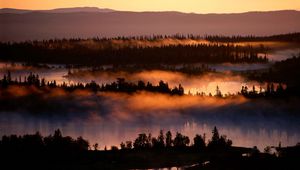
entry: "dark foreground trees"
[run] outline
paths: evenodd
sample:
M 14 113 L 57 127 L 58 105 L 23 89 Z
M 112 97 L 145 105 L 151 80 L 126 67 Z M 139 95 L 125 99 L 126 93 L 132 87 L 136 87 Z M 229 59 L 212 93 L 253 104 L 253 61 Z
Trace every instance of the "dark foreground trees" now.
M 58 129 L 53 133 L 55 134 L 44 137 L 38 132 L 32 135 L 28 134 L 21 136 L 14 135 L 6 136 L 5 134 L 0 142 L 0 150 L 4 152 L 28 152 L 35 152 L 46 151 L 53 152 L 53 151 L 65 153 L 71 152 L 69 153 L 84 151 L 91 149 L 88 141 L 80 137 L 74 139 L 69 136 L 63 136 L 60 130 Z M 205 148 L 212 149 L 220 149 L 220 150 L 231 147 L 233 141 L 226 139 L 225 135 L 220 137 L 218 131 L 216 127 L 214 127 L 212 137 L 206 145 L 205 137 L 205 133 L 203 136 L 197 134 L 194 139 L 194 143 L 190 145 L 190 141 L 189 137 L 177 132 L 174 138 L 172 138 L 172 133 L 169 131 L 165 134 L 162 129 L 157 137 L 152 137 L 151 133 L 147 134 L 143 133 L 139 134 L 137 138 L 133 142 L 131 141 L 122 142 L 120 146 L 121 149 L 147 150 L 182 149 L 191 148 L 197 150 L 204 150 Z M 98 149 L 98 144 L 93 145 L 94 149 Z
M 225 135 L 219 135 L 218 129 L 215 126 L 212 132 L 212 137 L 207 143 L 206 140 L 206 134 L 201 135 L 197 134 L 196 135 L 193 139 L 193 143 L 191 144 L 189 137 L 177 132 L 174 138 L 172 138 L 172 133 L 169 131 L 165 133 L 161 129 L 158 136 L 159 137 L 152 137 L 151 133 L 147 134 L 143 133 L 139 134 L 137 138 L 134 140 L 132 149 L 137 150 L 152 150 L 185 149 L 190 148 L 197 151 L 203 151 L 209 149 L 207 150 L 216 151 L 220 150 L 222 151 L 227 149 L 231 147 L 232 143 L 232 141 L 228 139 Z M 124 142 L 123 141 L 120 145 L 121 150 L 122 149 L 129 149 L 129 147 L 126 147 Z M 126 143 L 130 142 L 131 141 L 127 141 Z
M 169 130 L 166 134 L 162 130 L 156 138 L 150 134 L 146 135 L 145 133 L 139 134 L 132 147 L 132 141 L 127 141 L 121 144 L 121 151 L 115 145 L 109 150 L 99 151 L 101 150 L 90 150 L 88 141 L 80 137 L 76 139 L 67 136 L 63 136 L 60 130 L 56 130 L 53 135 L 44 137 L 39 133 L 30 135 L 16 136 L 18 135 L 3 136 L 0 142 L 0 151 L 1 169 L 83 169 L 87 170 L 92 169 L 143 169 L 173 167 L 183 167 L 186 169 L 203 169 L 207 170 L 214 169 L 230 169 L 234 170 L 245 169 L 250 170 L 258 168 L 269 169 L 297 169 L 300 156 L 299 144 L 292 147 L 276 147 L 277 154 L 269 153 L 261 153 L 255 148 L 232 147 L 230 142 L 224 142 L 217 129 L 218 128 L 214 128 L 212 137 L 206 145 L 205 136 L 196 135 L 194 139 L 194 144 L 190 145 L 188 137 L 177 132 L 173 139 L 172 134 Z M 95 149 L 99 145 L 94 145 Z
M 55 134 L 44 137 L 38 132 L 32 135 L 28 134 L 21 136 L 13 135 L 7 136 L 3 136 L 1 141 L 0 142 L 0 150 L 5 153 L 8 152 L 38 152 L 36 153 L 44 152 L 48 152 L 69 153 L 73 153 L 87 151 L 89 148 L 89 142 L 81 137 L 76 138 L 78 139 L 73 139 L 72 137 L 68 136 L 62 136 L 62 132 L 58 129 L 53 133 Z

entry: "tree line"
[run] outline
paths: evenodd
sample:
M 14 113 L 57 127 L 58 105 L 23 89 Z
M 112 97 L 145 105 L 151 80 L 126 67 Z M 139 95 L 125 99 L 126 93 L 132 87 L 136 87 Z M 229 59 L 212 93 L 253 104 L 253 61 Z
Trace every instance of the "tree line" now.
M 220 135 L 216 127 L 212 131 L 212 137 L 206 144 L 205 135 L 196 135 L 193 139 L 193 145 L 187 136 L 177 132 L 173 139 L 172 134 L 169 130 L 166 134 L 161 130 L 157 138 L 142 133 L 132 142 L 121 143 L 121 149 L 113 145 L 110 150 L 98 150 L 99 144 L 95 143 L 92 147 L 87 140 L 80 137 L 75 139 L 69 136 L 63 136 L 60 130 L 55 130 L 54 135 L 43 136 L 38 132 L 34 134 L 16 135 L 4 135 L 0 140 L 0 148 L 1 168 L 18 169 L 85 169 L 136 169 L 141 168 L 145 169 L 167 167 L 179 167 L 187 165 L 196 165 L 188 169 L 224 169 L 254 169 L 258 167 L 265 169 L 295 169 L 299 163 L 300 143 L 294 146 L 284 147 L 278 146 L 266 147 L 263 154 L 255 146 L 252 148 L 236 147 L 232 146 L 232 141 L 228 139 L 224 135 Z M 274 148 L 276 152 L 271 151 Z
M 89 90 L 95 92 L 115 92 L 134 93 L 140 91 L 145 91 L 164 94 L 177 95 L 181 96 L 185 94 L 184 87 L 180 84 L 172 88 L 165 82 L 163 80 L 159 81 L 158 85 L 154 85 L 149 82 L 145 83 L 144 81 L 140 80 L 136 83 L 128 82 L 123 78 L 118 78 L 115 82 L 104 84 L 99 84 L 94 81 L 85 84 L 81 83 L 73 84 L 67 84 L 64 82 L 61 84 L 57 84 L 55 80 L 51 81 L 47 81 L 43 78 L 40 78 L 38 74 L 31 73 L 23 78 L 21 77 L 12 80 L 10 72 L 8 70 L 7 74 L 4 74 L 2 79 L 0 79 L 0 88 L 4 89 L 12 85 L 30 86 L 34 86 L 40 88 L 61 88 L 67 91 L 71 92 L 78 89 L 85 90 Z M 268 82 L 265 90 L 261 86 L 257 88 L 253 85 L 251 88 L 247 86 L 242 86 L 240 91 L 236 94 L 223 94 L 219 86 L 216 86 L 216 91 L 214 95 L 210 94 L 212 93 L 207 94 L 203 92 L 197 92 L 196 94 L 186 93 L 189 95 L 203 96 L 224 98 L 233 96 L 237 95 L 241 95 L 248 98 L 273 98 L 293 96 L 298 96 L 298 92 L 295 88 L 294 86 L 283 85 L 283 83 L 279 83 L 276 85 L 272 82 Z M 69 74 L 72 75 L 72 73 Z
M 148 134 L 144 133 L 139 134 L 137 138 L 133 141 L 129 141 L 123 142 L 120 145 L 120 149 L 123 150 L 129 150 L 133 149 L 138 150 L 150 150 L 179 149 L 186 149 L 189 147 L 194 148 L 194 149 L 199 151 L 203 151 L 207 149 L 212 150 L 222 150 L 230 148 L 233 142 L 229 139 L 227 139 L 226 135 L 220 135 L 217 128 L 215 126 L 212 132 L 212 138 L 206 144 L 206 134 L 201 135 L 197 134 L 195 136 L 192 143 L 189 137 L 177 132 L 176 133 L 175 137 L 173 137 L 171 131 L 167 131 L 165 134 L 162 129 L 159 133 L 158 137 L 153 137 L 151 133 Z M 116 147 L 112 148 L 116 149 Z
M 294 32 L 296 33 L 281 34 L 277 35 L 265 36 L 256 36 L 252 35 L 246 36 L 221 36 L 217 35 L 211 36 L 206 36 L 205 39 L 212 42 L 253 42 L 266 41 L 270 41 L 287 42 L 300 43 L 300 32 Z
M 300 78 L 299 80 L 300 74 L 300 69 L 299 71 L 300 65 L 300 52 L 296 57 L 296 55 L 291 58 L 281 61 L 276 62 L 272 67 L 267 70 L 263 71 L 259 70 L 260 71 L 246 71 L 241 74 L 251 80 L 254 80 L 262 82 L 268 82 L 270 85 L 272 81 L 273 82 L 281 84 L 286 84 L 285 92 L 290 95 L 300 95 L 300 88 L 299 90 L 300 82 Z M 275 90 L 270 90 L 273 91 Z
M 175 95 L 184 95 L 184 89 L 181 84 L 173 88 L 169 87 L 168 83 L 161 80 L 158 85 L 154 85 L 149 82 L 145 83 L 145 82 L 141 80 L 136 83 L 128 82 L 123 78 L 117 78 L 117 81 L 111 83 L 103 84 L 98 84 L 94 81 L 85 84 L 81 83 L 73 84 L 67 84 L 64 82 L 61 84 L 57 84 L 55 80 L 51 81 L 47 81 L 43 78 L 40 78 L 38 74 L 31 73 L 23 78 L 19 77 L 19 79 L 12 80 L 10 71 L 6 75 L 5 73 L 3 77 L 0 81 L 0 88 L 6 88 L 12 85 L 34 86 L 40 88 L 50 87 L 51 88 L 61 88 L 68 91 L 73 91 L 79 89 L 85 90 L 90 90 L 94 92 L 99 92 L 97 91 L 106 92 L 118 92 L 133 93 L 139 91 L 146 91 L 166 94 Z
M 60 130 L 56 129 L 53 135 L 49 134 L 51 135 L 44 137 L 39 133 L 41 132 L 37 132 L 34 134 L 26 134 L 22 136 L 13 135 L 7 136 L 6 135 L 2 136 L 2 140 L 0 142 L 0 150 L 3 152 L 52 152 L 73 153 L 87 151 L 89 148 L 89 142 L 81 137 L 76 138 L 78 139 L 73 139 L 72 137 L 68 136 L 63 136 Z
M 183 73 L 189 75 L 198 75 L 210 72 L 216 72 L 216 70 L 212 68 L 207 64 L 201 64 L 198 66 L 189 64 L 179 65 L 181 66 L 172 65 L 152 64 L 143 64 L 125 65 L 121 65 L 117 64 L 119 65 L 112 65 L 111 67 L 97 66 L 92 67 L 88 69 L 79 69 L 83 67 L 79 65 L 66 65 L 65 68 L 69 70 L 68 73 L 69 77 L 77 74 L 92 73 L 92 74 L 96 72 L 117 72 L 115 73 L 122 72 L 133 73 L 145 71 L 149 71 L 158 70 L 165 71 L 178 72 Z
M 0 59 L 7 61 L 15 61 L 29 63 L 45 63 L 68 64 L 75 64 L 92 66 L 97 65 L 124 64 L 176 64 L 209 63 L 223 63 L 227 62 L 232 63 L 265 63 L 269 61 L 266 56 L 267 48 L 263 46 L 259 47 L 247 46 L 242 46 L 230 44 L 220 44 L 216 43 L 210 44 L 184 45 L 171 45 L 151 47 L 141 47 L 137 46 L 133 47 L 115 48 L 111 44 L 104 48 L 92 48 L 88 45 L 84 45 L 83 43 L 68 44 L 73 42 L 71 41 L 64 42 L 63 40 L 57 40 L 54 42 L 50 41 L 37 42 L 3 43 L 0 43 Z M 53 43 L 58 43 L 54 45 L 50 45 Z
M 0 141 L 0 151 L 7 152 L 25 152 L 29 151 L 34 152 L 57 152 L 68 153 L 81 152 L 91 150 L 98 150 L 99 145 L 100 144 L 96 143 L 91 146 L 89 142 L 81 137 L 74 139 L 69 136 L 63 136 L 61 131 L 58 128 L 53 135 L 51 133 L 49 136 L 43 137 L 38 131 L 34 134 L 26 134 L 22 136 L 12 135 L 8 136 L 4 135 Z M 169 130 L 164 134 L 163 130 L 160 130 L 158 137 L 152 137 L 151 132 L 147 135 L 144 133 L 139 134 L 137 138 L 133 142 L 131 141 L 122 142 L 120 145 L 121 150 L 131 150 L 133 149 L 138 151 L 143 150 L 154 150 L 177 149 L 183 149 L 192 148 L 198 151 L 203 151 L 207 149 L 212 150 L 225 150 L 231 147 L 232 143 L 231 139 L 227 139 L 226 135 L 220 135 L 217 128 L 215 126 L 212 132 L 212 138 L 206 144 L 206 135 L 196 135 L 193 139 L 193 144 L 191 144 L 189 137 L 177 132 L 173 139 L 172 134 Z M 112 145 L 111 150 L 118 150 L 120 148 Z

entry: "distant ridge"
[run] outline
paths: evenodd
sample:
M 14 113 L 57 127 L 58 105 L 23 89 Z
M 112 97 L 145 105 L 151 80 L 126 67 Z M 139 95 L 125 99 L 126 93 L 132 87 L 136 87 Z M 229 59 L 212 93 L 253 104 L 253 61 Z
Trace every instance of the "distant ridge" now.
M 28 12 L 32 12 L 32 10 L 19 9 L 7 8 L 1 8 L 0 10 L 0 14 L 5 13 L 20 14 L 27 13 Z
M 66 13 L 83 12 L 115 12 L 115 10 L 110 9 L 106 8 L 90 7 L 76 7 L 74 8 L 61 8 L 46 10 L 30 10 L 22 9 L 4 8 L 0 9 L 0 13 L 5 13 L 18 14 L 22 14 L 30 12 L 36 12 L 53 13 Z
M 0 14 L 2 13 L 21 14 L 31 12 L 36 12 L 55 13 L 65 13 L 84 12 L 123 12 L 116 10 L 107 8 L 89 7 L 74 7 L 72 8 L 58 8 L 46 10 L 33 10 L 25 9 L 5 8 L 0 8 Z M 125 12 L 144 13 L 176 13 L 191 14 L 210 15 L 228 15 L 237 14 L 256 13 L 260 13 L 279 12 L 299 12 L 300 10 L 278 10 L 276 11 L 252 11 L 237 13 L 196 13 L 192 12 L 190 13 L 175 11 L 142 11 L 138 12 L 130 11 L 122 11 Z
M 186 13 L 166 11 L 158 12 L 141 12 L 119 11 L 108 9 L 103 9 L 91 7 L 83 7 L 81 8 L 65 8 L 49 10 L 40 10 L 34 11 L 28 10 L 6 9 L 0 9 L 0 41 L 14 41 L 37 40 L 60 38 L 80 38 L 103 37 L 129 36 L 152 35 L 172 35 L 176 34 L 213 35 L 223 35 L 227 36 L 236 35 L 247 35 L 264 36 L 297 32 L 300 30 L 300 11 L 292 10 L 271 11 L 263 12 L 254 12 L 223 14 L 204 14 Z

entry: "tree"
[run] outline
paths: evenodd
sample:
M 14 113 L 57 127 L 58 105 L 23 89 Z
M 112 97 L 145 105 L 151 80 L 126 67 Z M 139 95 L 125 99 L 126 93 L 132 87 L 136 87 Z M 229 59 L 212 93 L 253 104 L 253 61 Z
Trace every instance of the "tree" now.
M 140 135 L 139 133 L 138 138 L 136 138 L 133 145 L 135 149 L 141 149 L 150 148 L 151 146 L 151 134 L 148 135 L 148 136 L 144 133 L 141 134 Z
M 88 141 L 84 139 L 80 136 L 80 137 L 77 138 L 76 142 L 78 146 L 79 151 L 80 150 L 84 150 L 82 151 L 87 150 L 89 149 L 89 142 Z
M 201 150 L 205 148 L 206 147 L 205 140 L 205 135 L 204 133 L 203 137 L 200 135 L 196 134 L 196 136 L 194 138 L 194 145 L 193 145 L 197 150 Z
M 58 140 L 62 138 L 62 134 L 60 130 L 61 129 L 58 129 L 54 131 L 53 139 L 56 140 Z
M 221 150 L 225 149 L 229 147 L 231 147 L 232 143 L 232 141 L 228 139 L 227 138 L 225 135 L 223 135 L 220 137 L 218 130 L 215 126 L 214 129 L 212 131 L 212 137 L 208 144 L 208 148 L 216 150 Z
M 158 141 L 154 136 L 151 140 L 152 146 L 152 148 L 158 149 L 159 147 Z
M 215 142 L 219 140 L 220 138 L 220 137 L 217 127 L 215 126 L 212 132 L 213 136 L 212 134 L 212 142 Z
M 218 97 L 222 97 L 222 94 L 219 88 L 219 86 L 217 86 L 216 89 L 216 95 L 214 96 Z
M 172 134 L 169 130 L 166 134 L 166 147 L 169 148 L 172 146 L 173 142 L 172 138 Z
M 158 147 L 161 148 L 165 147 L 165 141 L 164 143 L 165 137 L 163 131 L 164 130 L 160 130 L 159 136 L 157 137 Z
M 132 141 L 126 141 L 126 148 L 128 149 L 132 149 Z
M 268 146 L 264 148 L 264 153 L 270 154 L 271 152 L 271 148 L 272 147 Z
M 189 138 L 188 137 L 181 134 L 182 133 L 177 132 L 173 142 L 174 146 L 174 147 L 178 148 L 182 148 L 187 146 L 190 142 Z
M 255 95 L 256 94 L 256 90 L 254 85 L 253 84 L 252 91 Z
M 96 142 L 93 146 L 94 150 L 97 151 L 98 149 L 99 144 L 97 143 Z
M 121 150 L 127 149 L 126 148 L 126 147 L 125 143 L 121 142 L 120 146 Z
M 120 149 L 116 146 L 111 146 L 111 151 L 116 151 Z

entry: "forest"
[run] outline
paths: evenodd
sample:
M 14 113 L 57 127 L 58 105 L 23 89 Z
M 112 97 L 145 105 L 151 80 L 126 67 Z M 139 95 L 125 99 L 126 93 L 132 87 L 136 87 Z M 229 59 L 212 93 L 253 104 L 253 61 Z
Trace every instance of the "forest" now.
M 225 169 L 295 169 L 299 167 L 300 149 L 299 138 L 297 130 L 299 126 L 300 72 L 300 54 L 276 61 L 270 59 L 274 49 L 259 43 L 268 41 L 290 45 L 292 49 L 299 44 L 300 32 L 270 36 L 207 36 L 183 35 L 161 36 L 161 35 L 130 37 L 76 39 L 52 39 L 40 41 L 10 42 L 0 42 L 0 125 L 2 137 L 0 141 L 0 158 L 3 162 L 2 166 L 12 169 L 141 169 L 178 167 L 185 169 L 202 169 L 206 170 Z M 273 143 L 261 150 L 261 143 L 268 145 L 271 140 L 278 142 L 278 146 Z M 208 127 L 214 127 L 209 135 L 204 132 Z M 216 126 L 223 132 L 229 133 L 230 138 L 220 133 Z M 27 134 L 36 130 L 36 134 Z M 57 129 L 50 135 L 52 129 Z M 242 42 L 256 42 L 248 44 Z M 64 136 L 62 131 L 69 135 Z
M 184 88 L 179 83 L 178 87 L 170 88 L 167 82 L 161 80 L 158 85 L 153 85 L 149 82 L 146 83 L 140 80 L 136 83 L 138 84 L 126 82 L 124 78 L 117 78 L 117 81 L 109 84 L 98 84 L 94 81 L 84 84 L 83 83 L 71 84 L 61 83 L 63 84 L 57 84 L 55 80 L 50 82 L 45 80 L 44 78 L 40 78 L 38 74 L 30 73 L 27 77 L 25 76 L 24 78 L 20 77 L 16 80 L 12 80 L 10 71 L 3 76 L 2 80 L 0 80 L 0 89 L 2 88 L 4 89 L 11 85 L 24 86 L 31 87 L 29 86 L 34 86 L 38 88 L 44 89 L 51 88 L 60 88 L 67 91 L 71 92 L 79 89 L 82 90 L 89 90 L 95 92 L 101 91 L 104 92 L 117 92 L 132 93 L 140 91 L 145 91 L 169 94 L 172 95 L 184 95 Z
M 121 142 L 120 147 L 111 145 L 110 149 L 98 150 L 99 143 L 91 144 L 86 140 L 81 137 L 74 139 L 69 136 L 63 136 L 59 129 L 55 130 L 54 134 L 44 137 L 38 132 L 34 134 L 26 134 L 22 136 L 12 135 L 8 136 L 4 135 L 0 141 L 0 155 L 2 162 L 2 167 L 16 168 L 22 166 L 22 168 L 39 169 L 39 168 L 48 169 L 58 168 L 93 169 L 101 168 L 108 169 L 121 169 L 144 168 L 167 167 L 172 167 L 176 166 L 185 167 L 185 169 L 207 169 L 207 170 L 219 168 L 238 169 L 251 169 L 259 167 L 276 169 L 289 168 L 294 169 L 297 167 L 300 155 L 299 154 L 300 145 L 286 147 L 282 147 L 280 142 L 278 146 L 266 146 L 262 153 L 256 148 L 235 147 L 231 146 L 233 142 L 224 135 L 221 135 L 215 126 L 212 131 L 212 137 L 208 141 L 205 134 L 201 135 L 196 134 L 192 141 L 186 136 L 178 132 L 173 138 L 172 132 L 160 130 L 159 134 L 156 138 L 149 134 L 142 133 L 133 141 Z M 13 164 L 12 161 L 18 161 L 19 164 Z
M 13 43 L 0 43 L 0 50 L 1 60 L 10 61 L 32 63 L 50 63 L 63 64 L 96 65 L 123 64 L 174 64 L 197 63 L 201 62 L 208 63 L 222 63 L 226 62 L 235 63 L 264 63 L 268 61 L 265 55 L 259 55 L 266 53 L 266 49 L 263 47 L 256 48 L 251 46 L 240 46 L 216 44 L 212 44 L 208 45 L 204 44 L 192 45 L 175 45 L 156 47 L 126 47 L 118 49 L 113 48 L 97 49 L 92 49 L 88 47 L 77 45 L 73 47 L 65 47 L 63 40 L 57 40 L 59 44 L 63 44 L 56 47 L 49 47 L 52 41 L 45 41 L 42 46 L 39 45 L 33 42 Z
M 195 66 L 191 64 L 184 64 L 184 65 L 180 67 L 176 67 L 176 65 L 151 64 L 135 64 L 121 65 L 117 64 L 119 65 L 113 65 L 110 67 L 96 66 L 87 68 L 87 69 L 82 70 L 81 68 L 85 68 L 81 66 L 68 65 L 64 66 L 69 70 L 67 75 L 71 77 L 74 76 L 87 74 L 91 74 L 101 72 L 109 72 L 114 73 L 123 72 L 132 73 L 136 73 L 144 71 L 158 70 L 163 71 L 179 72 L 182 73 L 189 75 L 202 75 L 208 73 L 212 73 L 216 72 L 216 70 L 212 68 L 207 64 L 202 64 L 198 66 Z M 39 64 L 34 65 L 30 64 L 23 64 L 26 66 L 43 67 L 43 65 Z
M 250 45 L 245 46 L 232 44 L 234 42 L 256 42 L 269 41 L 278 42 L 299 43 L 299 33 L 286 34 L 263 37 L 251 36 L 234 36 L 230 37 L 220 36 L 208 36 L 204 37 L 191 35 L 182 35 L 164 36 L 160 35 L 131 37 L 102 38 L 80 39 L 55 39 L 39 41 L 11 42 L 0 42 L 0 59 L 4 61 L 22 62 L 34 64 L 39 63 L 47 63 L 64 64 L 81 65 L 96 66 L 113 64 L 113 65 L 136 64 L 150 65 L 153 64 L 178 64 L 201 63 L 265 63 L 269 61 L 266 56 L 270 49 L 262 45 L 257 47 Z
M 289 42 L 300 43 L 300 33 L 298 32 L 294 33 L 284 34 L 279 35 L 265 36 L 216 36 L 206 36 L 205 39 L 214 42 L 253 42 L 268 41 L 287 42 Z
M 140 80 L 136 83 L 131 82 L 127 82 L 124 78 L 117 78 L 117 81 L 111 83 L 105 84 L 98 84 L 94 81 L 85 84 L 81 83 L 73 84 L 67 84 L 64 82 L 61 84 L 57 84 L 55 80 L 53 81 L 46 81 L 45 78 L 40 78 L 38 74 L 31 73 L 23 78 L 19 76 L 19 79 L 12 80 L 10 71 L 4 75 L 2 79 L 0 79 L 0 89 L 4 90 L 10 86 L 22 86 L 29 87 L 33 86 L 45 91 L 45 92 L 49 90 L 49 88 L 59 88 L 69 92 L 72 92 L 76 90 L 86 90 L 94 92 L 111 92 L 126 93 L 130 94 L 145 91 L 154 93 L 158 93 L 172 95 L 178 95 L 180 96 L 185 95 L 184 87 L 180 84 L 172 88 L 168 86 L 168 82 L 161 80 L 156 86 L 149 82 L 145 83 L 144 81 Z M 277 85 L 273 85 L 275 84 L 271 82 L 267 84 L 267 88 L 263 91 L 261 86 L 258 90 L 254 87 L 242 86 L 241 91 L 238 93 L 232 95 L 242 95 L 248 98 L 257 98 L 268 97 L 272 98 L 296 96 L 300 96 L 298 92 L 294 85 L 289 86 L 289 83 L 285 88 L 281 82 Z M 218 86 L 216 86 L 216 92 L 214 97 L 221 97 L 219 98 L 233 97 L 222 93 Z M 207 94 L 203 92 L 199 92 L 195 95 L 202 96 L 207 96 L 212 97 L 213 95 L 211 93 Z M 187 93 L 188 96 L 192 94 Z
M 39 41 L 13 42 L 0 42 L 0 59 L 4 61 L 23 62 L 31 64 L 44 63 L 66 64 L 79 65 L 97 66 L 113 64 L 113 65 L 140 64 L 144 65 L 159 64 L 179 64 L 202 63 L 264 63 L 268 62 L 266 56 L 270 49 L 263 45 L 256 47 L 249 45 L 245 46 L 230 44 L 234 42 L 258 42 L 267 41 L 280 42 L 299 43 L 299 37 L 300 33 L 287 34 L 264 37 L 248 36 L 234 36 L 230 37 L 220 36 L 208 36 L 204 37 L 191 35 L 184 35 L 162 36 L 160 35 L 132 37 L 100 38 L 84 39 L 58 39 Z
M 247 71 L 246 71 L 241 74 L 251 80 L 255 80 L 263 82 L 270 82 L 283 83 L 287 85 L 287 91 L 291 91 L 289 92 L 292 93 L 299 95 L 300 93 L 299 87 L 300 85 L 300 78 L 299 80 L 300 74 L 300 69 L 299 71 L 300 63 L 300 54 L 299 52 L 298 56 L 294 56 L 291 58 L 281 61 L 276 62 L 272 67 L 267 70 Z

